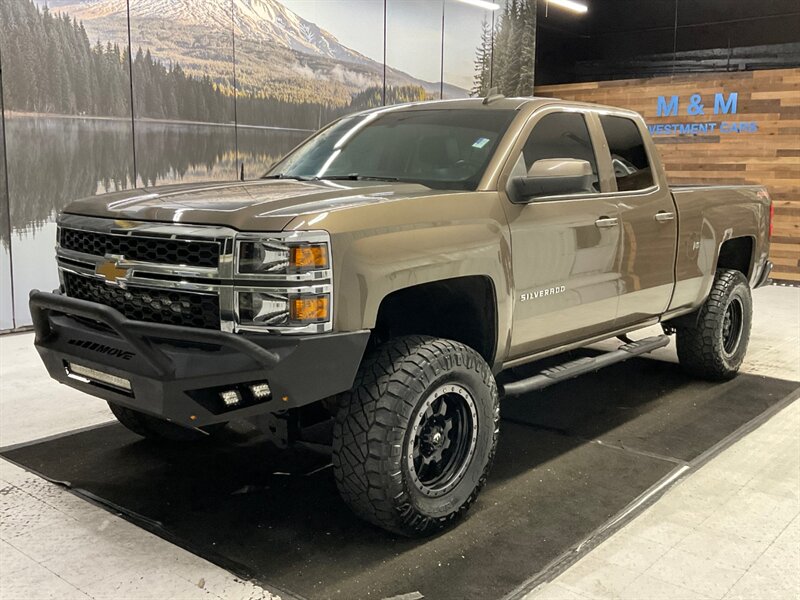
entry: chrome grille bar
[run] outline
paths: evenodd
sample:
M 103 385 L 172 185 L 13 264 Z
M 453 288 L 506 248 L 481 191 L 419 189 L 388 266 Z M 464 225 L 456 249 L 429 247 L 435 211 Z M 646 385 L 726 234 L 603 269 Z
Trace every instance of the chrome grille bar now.
M 224 331 L 251 331 L 285 333 L 316 333 L 332 330 L 332 320 L 326 323 L 314 323 L 304 326 L 240 326 L 238 322 L 237 291 L 262 291 L 278 295 L 324 293 L 329 294 L 331 299 L 331 315 L 333 310 L 332 281 L 332 270 L 306 273 L 267 273 L 254 275 L 235 273 L 237 240 L 272 239 L 279 243 L 298 234 L 294 232 L 258 233 L 241 232 L 225 227 L 128 221 L 64 214 L 59 217 L 56 253 L 62 289 L 65 289 L 65 274 L 70 274 L 123 289 L 128 286 L 143 289 L 183 291 L 198 294 L 215 294 L 219 297 L 220 328 Z M 202 244 L 215 243 L 219 249 L 217 266 L 202 266 L 133 260 L 123 255 L 108 254 L 100 255 L 63 247 L 61 232 L 65 229 L 125 237 L 137 240 L 159 241 L 168 240 Z M 101 271 L 110 264 L 126 274 L 112 281 Z M 304 240 L 313 239 L 328 240 L 324 232 L 303 232 Z

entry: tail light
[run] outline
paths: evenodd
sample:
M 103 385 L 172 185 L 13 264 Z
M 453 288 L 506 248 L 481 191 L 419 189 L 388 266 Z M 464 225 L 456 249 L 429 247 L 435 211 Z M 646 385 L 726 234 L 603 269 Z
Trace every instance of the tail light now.
M 774 203 L 770 200 L 769 215 L 769 226 L 768 230 L 769 234 L 769 239 L 771 240 L 773 236 L 774 222 Z

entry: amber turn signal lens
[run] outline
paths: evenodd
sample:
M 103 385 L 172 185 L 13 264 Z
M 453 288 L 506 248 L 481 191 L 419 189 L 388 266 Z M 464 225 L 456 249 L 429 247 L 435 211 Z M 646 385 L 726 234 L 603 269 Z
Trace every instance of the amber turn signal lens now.
M 297 269 L 322 269 L 328 267 L 328 253 L 327 244 L 314 244 L 310 245 L 294 246 L 290 248 L 290 266 Z
M 291 299 L 290 306 L 290 317 L 292 321 L 299 322 L 319 322 L 328 320 L 329 316 L 329 298 L 326 294 L 316 296 L 304 296 Z

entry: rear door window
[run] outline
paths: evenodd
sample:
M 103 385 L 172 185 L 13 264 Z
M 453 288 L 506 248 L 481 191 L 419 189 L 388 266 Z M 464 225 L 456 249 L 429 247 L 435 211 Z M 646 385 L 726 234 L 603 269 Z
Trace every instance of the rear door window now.
M 629 118 L 607 115 L 600 115 L 601 124 L 608 143 L 614 173 L 619 191 L 634 191 L 648 188 L 654 185 L 653 175 L 641 133 L 635 122 Z

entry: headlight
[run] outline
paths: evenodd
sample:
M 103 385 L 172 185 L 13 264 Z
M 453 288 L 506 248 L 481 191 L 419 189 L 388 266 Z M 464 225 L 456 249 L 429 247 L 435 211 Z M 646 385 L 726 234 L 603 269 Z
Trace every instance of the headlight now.
M 331 247 L 329 233 L 322 231 L 295 231 L 270 234 L 241 233 L 237 237 L 235 250 L 234 289 L 234 317 L 237 329 L 256 330 L 270 330 L 286 333 L 320 333 L 332 330 L 333 299 Z
M 275 239 L 267 239 L 255 241 L 240 241 L 238 255 L 238 272 L 242 274 L 259 274 L 284 273 L 291 274 L 325 270 L 329 268 L 329 251 L 327 242 L 291 242 Z
M 268 291 L 239 291 L 238 296 L 238 310 L 240 323 L 244 325 L 255 325 L 279 327 L 284 326 L 301 326 L 310 324 L 327 322 L 330 318 L 330 295 L 326 293 L 280 293 Z

